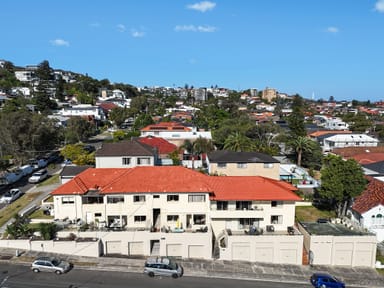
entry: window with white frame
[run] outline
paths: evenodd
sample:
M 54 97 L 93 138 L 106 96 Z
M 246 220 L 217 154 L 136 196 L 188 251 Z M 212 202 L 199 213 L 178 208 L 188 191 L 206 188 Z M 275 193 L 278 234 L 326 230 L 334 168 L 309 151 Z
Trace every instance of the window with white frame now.
M 227 164 L 225 163 L 217 163 L 217 167 L 223 169 L 227 167 Z
M 179 195 L 167 195 L 167 201 L 170 202 L 175 202 L 179 201 Z
M 237 168 L 242 169 L 248 168 L 247 167 L 247 163 L 237 163 Z
M 193 220 L 194 224 L 199 225 L 205 225 L 206 223 L 206 215 L 204 214 L 194 214 L 193 216 Z
M 131 164 L 131 158 L 127 157 L 123 157 L 122 160 L 122 165 L 127 166 Z
M 271 201 L 271 207 L 282 207 L 283 205 L 283 201 Z
M 250 201 L 236 201 L 236 210 L 251 210 L 252 202 Z
M 205 195 L 188 195 L 188 202 L 205 202 Z
M 122 195 L 118 195 L 114 196 L 107 196 L 107 203 L 111 204 L 116 203 L 124 203 L 124 196 Z
M 74 204 L 74 197 L 62 197 L 62 204 Z
M 179 219 L 179 215 L 167 215 L 167 222 L 177 222 Z
M 133 202 L 145 202 L 145 195 L 134 195 L 133 198 Z
M 228 201 L 217 201 L 216 204 L 216 209 L 219 210 L 228 210 Z
M 271 224 L 282 224 L 283 222 L 283 215 L 271 215 Z
M 138 223 L 137 222 L 141 223 L 146 221 L 146 216 L 144 215 L 138 215 L 134 216 L 134 222 Z
M 137 164 L 140 165 L 149 165 L 150 163 L 150 158 L 148 157 L 139 157 L 137 160 Z

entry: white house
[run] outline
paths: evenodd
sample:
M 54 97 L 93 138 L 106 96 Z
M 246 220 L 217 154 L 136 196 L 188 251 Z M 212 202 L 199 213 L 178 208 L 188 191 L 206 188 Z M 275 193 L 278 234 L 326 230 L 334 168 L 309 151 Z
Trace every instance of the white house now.
M 328 152 L 333 151 L 331 150 L 335 148 L 356 147 L 377 147 L 379 140 L 375 138 L 369 136 L 365 134 L 336 134 L 334 135 L 325 135 L 322 137 L 318 137 L 319 142 L 322 147 L 323 152 Z
M 369 177 L 369 183 L 365 191 L 359 196 L 355 199 L 353 204 L 351 208 L 351 212 L 352 220 L 356 223 L 370 231 L 376 234 L 377 240 L 379 242 L 384 241 L 384 182 L 375 178 Z
M 55 218 L 60 219 L 81 219 L 93 227 L 99 232 L 91 232 L 102 236 L 102 240 L 107 253 L 116 253 L 126 255 L 161 255 L 211 259 L 215 250 L 221 260 L 245 260 L 278 263 L 302 264 L 302 236 L 294 228 L 295 202 L 302 200 L 293 192 L 296 188 L 285 182 L 262 177 L 210 176 L 179 166 L 154 167 L 116 168 L 89 168 L 52 192 Z M 100 232 L 108 229 L 109 233 Z

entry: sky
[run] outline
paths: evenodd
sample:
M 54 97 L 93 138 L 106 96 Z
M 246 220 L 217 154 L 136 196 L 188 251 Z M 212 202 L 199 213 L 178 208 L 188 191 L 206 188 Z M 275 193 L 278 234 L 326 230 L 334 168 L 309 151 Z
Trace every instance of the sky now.
M 113 83 L 123 83 L 138 86 L 193 87 L 197 88 L 216 86 L 240 91 L 252 88 L 262 90 L 268 87 L 289 95 L 298 94 L 305 98 L 346 100 L 373 101 L 384 100 L 384 0 L 218 0 L 214 1 L 176 0 L 68 0 L 64 1 L 30 0 L 0 0 L 0 59 L 10 61 L 17 66 L 36 65 L 47 60 L 51 68 L 71 71 L 87 75 L 98 80 L 107 79 Z

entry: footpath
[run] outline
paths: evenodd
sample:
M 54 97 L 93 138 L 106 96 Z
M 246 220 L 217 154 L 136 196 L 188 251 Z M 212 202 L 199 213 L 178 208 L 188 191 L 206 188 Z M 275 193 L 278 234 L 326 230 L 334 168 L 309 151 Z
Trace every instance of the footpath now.
M 345 281 L 347 287 L 384 288 L 384 276 L 377 273 L 376 269 L 364 268 L 357 268 L 333 266 L 314 266 L 259 263 L 255 263 L 235 261 L 185 259 L 181 259 L 176 261 L 184 267 L 184 275 L 192 277 L 202 277 L 253 280 L 273 281 L 308 284 L 310 285 L 309 279 L 312 274 L 316 272 L 327 272 Z M 74 269 L 143 273 L 145 258 L 109 257 L 83 257 L 63 255 L 53 255 L 67 260 L 74 264 Z M 38 256 L 42 256 L 42 252 L 32 251 L 17 251 L 14 249 L 4 248 L 0 248 L 0 261 L 15 264 L 29 266 L 34 258 Z M 48 256 L 45 252 L 43 256 Z

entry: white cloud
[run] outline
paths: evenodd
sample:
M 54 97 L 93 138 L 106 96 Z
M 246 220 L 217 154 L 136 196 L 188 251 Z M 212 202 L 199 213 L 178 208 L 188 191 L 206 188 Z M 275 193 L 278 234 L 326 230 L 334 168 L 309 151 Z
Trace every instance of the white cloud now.
M 202 12 L 207 12 L 205 11 L 213 10 L 216 5 L 216 3 L 208 1 L 203 1 L 198 3 L 187 5 L 187 8 L 190 9 Z
M 378 0 L 375 4 L 375 10 L 381 13 L 384 13 L 384 0 Z
M 145 37 L 143 36 L 145 36 L 145 32 L 134 29 L 131 29 L 131 36 L 135 38 Z
M 50 43 L 54 46 L 69 46 L 69 42 L 62 39 L 54 39 L 56 40 L 51 40 Z
M 218 29 L 216 27 L 212 26 L 204 25 L 206 26 L 201 25 L 197 26 L 193 25 L 178 25 L 173 29 L 177 32 L 189 31 L 194 32 L 214 32 Z
M 340 30 L 336 27 L 331 27 L 333 26 L 329 27 L 325 30 L 328 32 L 331 33 L 338 33 L 339 31 Z
M 125 32 L 126 30 L 126 29 L 125 25 L 121 24 L 118 24 L 117 27 L 118 31 L 121 32 Z

